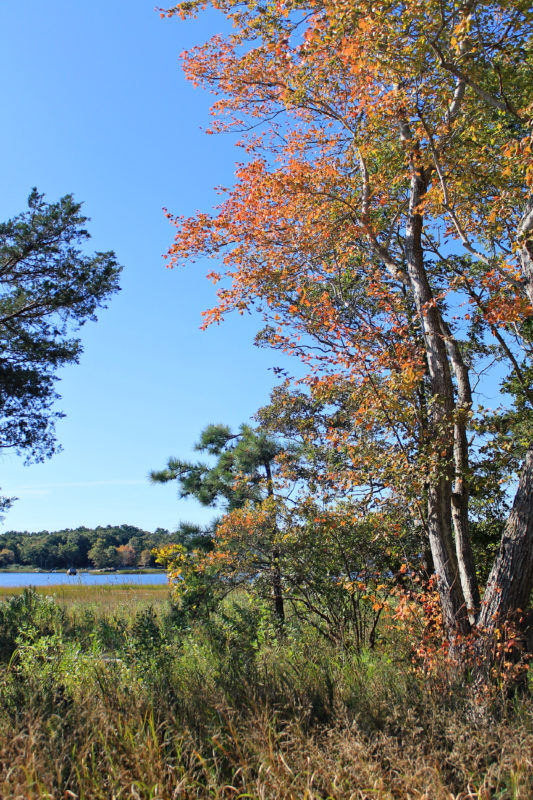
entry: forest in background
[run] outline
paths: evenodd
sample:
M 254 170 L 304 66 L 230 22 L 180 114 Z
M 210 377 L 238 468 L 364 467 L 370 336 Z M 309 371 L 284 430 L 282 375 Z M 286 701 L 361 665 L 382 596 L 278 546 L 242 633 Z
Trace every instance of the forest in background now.
M 91 529 L 82 527 L 52 532 L 44 531 L 31 533 L 25 532 L 8 531 L 0 535 L 0 569 L 20 566 L 45 570 L 72 569 L 106 569 L 146 567 L 156 566 L 153 550 L 170 544 L 183 545 L 187 547 L 207 547 L 210 536 L 197 525 L 184 523 L 173 533 L 159 527 L 155 532 L 148 532 L 131 525 L 108 526 Z

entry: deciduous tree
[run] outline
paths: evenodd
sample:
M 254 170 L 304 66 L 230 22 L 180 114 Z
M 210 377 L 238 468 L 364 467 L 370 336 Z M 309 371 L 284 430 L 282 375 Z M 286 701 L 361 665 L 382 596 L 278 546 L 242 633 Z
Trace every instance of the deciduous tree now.
M 481 605 L 468 523 L 472 470 L 468 433 L 473 407 L 471 353 L 463 341 L 489 343 L 510 366 L 529 403 L 533 395 L 517 349 L 533 303 L 533 218 L 531 141 L 533 20 L 526 2 L 364 2 L 287 0 L 268 6 L 224 0 L 214 5 L 232 21 L 234 31 L 195 48 L 183 58 L 188 76 L 217 93 L 212 131 L 239 128 L 248 161 L 238 166 L 235 183 L 215 213 L 172 219 L 179 230 L 169 256 L 171 265 L 206 255 L 220 259 L 224 268 L 210 277 L 223 282 L 217 306 L 206 313 L 205 324 L 219 321 L 228 311 L 258 308 L 271 323 L 262 340 L 301 354 L 312 370 L 309 383 L 324 390 L 342 374 L 361 392 L 379 375 L 390 393 L 399 385 L 401 398 L 413 398 L 424 380 L 430 392 L 425 408 L 424 473 L 427 531 L 437 577 L 444 620 L 450 637 L 469 630 L 471 621 L 489 629 L 528 601 L 533 581 L 533 520 L 530 483 L 533 451 L 528 451 L 515 502 Z M 168 11 L 166 15 L 193 15 L 204 5 L 193 0 Z M 364 429 L 368 402 L 357 417 Z

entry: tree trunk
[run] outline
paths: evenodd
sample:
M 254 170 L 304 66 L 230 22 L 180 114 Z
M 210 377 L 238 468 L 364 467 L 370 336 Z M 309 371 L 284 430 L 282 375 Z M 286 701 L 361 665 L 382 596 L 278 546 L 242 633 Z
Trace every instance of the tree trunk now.
M 433 465 L 428 494 L 428 529 L 430 546 L 436 572 L 445 628 L 451 640 L 458 632 L 466 633 L 470 628 L 459 574 L 451 527 L 451 475 L 452 449 L 446 442 L 446 429 L 450 426 L 454 408 L 453 386 L 440 316 L 429 283 L 424 263 L 422 240 L 423 217 L 418 210 L 421 201 L 427 191 L 428 179 L 416 148 L 410 155 L 411 180 L 409 208 L 405 236 L 405 250 L 407 262 L 407 270 L 415 304 L 420 321 L 425 345 L 433 398 L 430 411 L 430 427 L 436 442 L 444 436 L 443 452 L 441 457 L 444 467 L 437 463 Z
M 459 347 L 445 321 L 441 320 L 447 349 L 455 376 L 457 389 L 457 402 L 454 414 L 454 440 L 453 451 L 455 478 L 451 499 L 451 504 L 457 559 L 461 583 L 470 622 L 473 625 L 480 606 L 480 598 L 474 556 L 471 543 L 469 524 L 469 507 L 470 489 L 469 466 L 469 449 L 466 428 L 468 416 L 472 406 L 472 398 L 469 371 L 464 361 Z
M 509 516 L 498 552 L 488 580 L 478 620 L 478 627 L 492 633 L 519 609 L 524 610 L 528 604 L 533 586 L 533 445 L 527 453 L 512 509 Z
M 524 283 L 523 288 L 532 306 L 533 306 L 533 199 L 530 198 L 523 216 L 518 227 L 519 253 L 522 267 L 523 279 Z
M 280 552 L 278 548 L 274 548 L 272 562 L 272 585 L 274 601 L 274 609 L 279 628 L 283 630 L 285 619 L 284 602 L 280 563 Z
M 274 543 L 272 552 L 271 569 L 272 591 L 274 602 L 274 609 L 279 629 L 283 631 L 285 620 L 285 616 L 283 590 L 280 562 L 281 553 L 279 547 Z M 270 462 L 265 461 L 264 465 L 267 479 L 267 493 L 269 497 L 274 498 L 273 482 Z M 273 529 L 272 534 L 274 542 L 277 534 L 277 526 L 275 521 L 272 527 Z

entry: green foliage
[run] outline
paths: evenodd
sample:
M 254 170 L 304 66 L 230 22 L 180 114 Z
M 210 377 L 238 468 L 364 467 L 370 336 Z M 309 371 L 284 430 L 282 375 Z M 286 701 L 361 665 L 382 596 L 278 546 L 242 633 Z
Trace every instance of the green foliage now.
M 107 537 L 99 537 L 88 553 L 88 558 L 97 569 L 107 567 L 114 568 L 118 566 L 119 560 L 118 562 L 117 548 L 110 544 L 108 544 Z
M 11 549 L 3 547 L 5 548 L 0 549 L 0 567 L 6 567 L 14 563 L 15 559 L 15 552 Z
M 206 620 L 215 609 L 221 598 L 226 595 L 229 587 L 224 585 L 216 568 L 212 566 L 204 565 L 199 569 L 199 561 L 200 551 L 187 551 L 182 544 L 171 544 L 157 551 L 156 561 L 167 569 L 169 577 L 172 582 L 172 595 L 178 615 L 180 627 L 188 627 L 193 620 L 202 619 Z
M 512 706 L 502 700 L 492 705 L 470 694 L 461 677 L 443 665 L 440 675 L 417 673 L 407 657 L 411 643 L 405 635 L 358 654 L 332 644 L 296 618 L 288 620 L 284 642 L 277 642 L 270 611 L 241 591 L 225 601 L 216 615 L 186 631 L 173 626 L 173 612 L 147 607 L 133 614 L 128 604 L 108 615 L 86 608 L 86 619 L 60 611 L 54 601 L 41 602 L 30 592 L 18 602 L 0 603 L 1 613 L 22 627 L 9 663 L 0 663 L 0 781 L 4 796 L 38 798 L 76 795 L 91 800 L 130 795 L 145 800 L 176 795 L 205 798 L 239 795 L 276 800 L 308 796 L 343 800 L 357 792 L 364 798 L 375 794 L 376 785 L 383 796 L 421 798 L 475 795 L 529 800 L 533 787 L 528 759 L 532 744 L 533 710 L 528 697 Z
M 59 397 L 55 391 L 56 370 L 64 365 L 77 362 L 81 351 L 80 341 L 72 334 L 87 321 L 96 319 L 96 312 L 118 288 L 118 277 L 121 269 L 113 252 L 101 252 L 85 255 L 82 248 L 90 237 L 85 226 L 88 220 L 81 212 L 81 204 L 74 201 L 73 195 L 67 195 L 55 203 L 48 203 L 34 188 L 28 199 L 28 210 L 0 225 L 0 439 L 2 447 L 12 447 L 29 461 L 39 461 L 53 454 L 56 448 L 54 421 L 63 415 L 53 409 L 53 403 Z
M 159 471 L 152 471 L 150 477 L 154 483 L 178 482 L 180 498 L 193 497 L 206 506 L 213 506 L 220 502 L 225 509 L 241 508 L 246 502 L 257 502 L 269 491 L 268 487 L 274 460 L 283 450 L 282 445 L 262 431 L 245 424 L 240 426 L 238 433 L 233 433 L 229 427 L 221 424 L 211 424 L 203 430 L 195 449 L 216 458 L 213 464 L 202 462 L 193 463 L 170 457 L 166 469 Z
M 23 594 L 14 597 L 7 601 L 0 603 L 0 661 L 9 662 L 13 656 L 18 646 L 29 640 L 32 641 L 44 637 L 54 635 L 64 622 L 64 614 L 61 608 L 50 598 L 39 595 L 32 589 L 24 589 Z

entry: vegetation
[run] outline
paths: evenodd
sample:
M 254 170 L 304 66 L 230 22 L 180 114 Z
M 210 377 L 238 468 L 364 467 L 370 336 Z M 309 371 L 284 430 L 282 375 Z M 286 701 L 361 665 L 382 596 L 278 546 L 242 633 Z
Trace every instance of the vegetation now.
M 30 590 L 40 597 L 52 598 L 60 605 L 71 609 L 76 608 L 78 612 L 85 612 L 88 606 L 100 614 L 105 612 L 114 613 L 121 607 L 127 607 L 129 612 L 135 611 L 150 604 L 155 607 L 168 601 L 168 586 L 163 584 L 134 583 L 94 584 L 86 585 L 79 583 L 62 584 L 34 587 Z M 27 587 L 6 587 L 0 586 L 0 599 L 5 600 L 27 593 Z
M 480 700 L 451 668 L 424 674 L 413 664 L 413 640 L 391 629 L 373 651 L 360 654 L 327 641 L 292 617 L 287 620 L 284 642 L 277 639 L 275 617 L 241 592 L 226 602 L 209 622 L 188 622 L 172 604 L 132 609 L 128 603 L 103 610 L 86 606 L 70 607 L 27 590 L 22 595 L 0 603 L 0 781 L 3 796 L 36 799 L 76 796 L 92 800 L 116 798 L 279 798 L 406 798 L 492 797 L 527 800 L 532 794 L 533 708 L 529 699 L 513 707 L 500 693 Z
M 241 425 L 238 433 L 232 433 L 228 427 L 223 425 L 209 425 L 201 434 L 196 450 L 205 452 L 216 459 L 215 464 L 211 466 L 205 463 L 190 463 L 171 458 L 165 470 L 152 472 L 151 477 L 154 482 L 178 481 L 181 497 L 193 496 L 204 505 L 211 506 L 220 503 L 227 512 L 240 512 L 250 507 L 263 510 L 263 518 L 254 517 L 255 536 L 253 544 L 250 540 L 241 543 L 237 562 L 241 580 L 257 580 L 266 575 L 271 588 L 279 624 L 284 624 L 284 602 L 281 569 L 281 535 L 276 512 L 277 498 L 274 489 L 274 481 L 278 458 L 282 455 L 295 458 L 295 453 L 260 429 L 254 429 L 248 425 Z M 219 536 L 222 529 L 220 525 L 214 524 Z M 167 554 L 173 550 L 171 545 L 164 548 Z M 163 555 L 162 560 L 168 564 L 168 558 Z
M 207 256 L 220 260 L 218 306 L 206 312 L 206 326 L 233 311 L 261 310 L 266 323 L 256 342 L 299 357 L 304 367 L 297 381 L 287 374 L 250 426 L 208 425 L 196 447 L 206 458 L 196 464 L 173 458 L 153 481 L 176 481 L 180 493 L 224 512 L 209 532 L 185 525 L 176 533 L 147 533 L 131 527 L 4 535 L 1 563 L 110 567 L 149 564 L 153 557 L 169 569 L 171 600 L 141 607 L 122 591 L 97 604 L 25 591 L 0 603 L 0 765 L 5 794 L 24 797 L 241 798 L 530 798 L 533 794 L 533 707 L 528 670 L 532 648 L 533 530 L 533 309 L 532 14 L 528 3 L 516 2 L 282 0 L 274 5 L 215 0 L 210 4 L 228 18 L 227 32 L 183 55 L 188 76 L 216 93 L 212 132 L 237 128 L 248 156 L 216 211 L 173 220 L 178 231 L 169 255 L 171 265 Z M 505 402 L 499 410 L 482 408 L 483 392 L 503 374 Z M 188 0 L 165 14 L 192 18 L 210 3 Z
M 381 516 L 390 541 L 399 528 L 415 532 L 437 578 L 443 623 L 452 651 L 460 640 L 487 636 L 487 660 L 504 626 L 520 621 L 533 587 L 533 493 L 531 321 L 533 299 L 532 100 L 533 22 L 529 5 L 522 2 L 363 2 L 283 0 L 276 4 L 190 1 L 169 9 L 166 16 L 193 17 L 210 5 L 228 18 L 227 32 L 193 48 L 183 56 L 187 77 L 216 94 L 210 133 L 238 129 L 248 158 L 236 169 L 236 181 L 213 212 L 186 218 L 169 216 L 178 230 L 168 256 L 172 265 L 212 256 L 220 266 L 208 276 L 221 285 L 216 306 L 206 312 L 205 325 L 217 322 L 228 313 L 260 309 L 267 323 L 257 342 L 300 357 L 306 372 L 294 387 L 288 378 L 276 409 L 281 417 L 284 404 L 309 409 L 298 422 L 310 454 L 324 456 L 300 502 L 295 525 L 301 530 L 314 497 L 318 500 L 316 518 L 335 510 L 339 497 L 353 505 L 346 524 L 363 526 L 369 513 Z M 491 414 L 482 407 L 484 391 L 503 367 L 509 408 Z M 499 538 L 489 543 L 496 557 L 488 570 L 476 564 L 481 532 Z M 514 504 L 502 526 L 500 486 L 515 480 Z M 251 530 L 251 514 L 263 525 L 264 509 L 254 506 L 243 526 Z M 243 529 L 242 511 L 229 527 Z
M 118 278 L 121 270 L 113 252 L 98 252 L 91 255 L 84 254 L 82 249 L 90 236 L 85 226 L 89 219 L 81 214 L 81 204 L 74 201 L 73 195 L 67 195 L 55 203 L 46 202 L 43 195 L 33 189 L 28 199 L 28 210 L 0 225 L 0 448 L 12 448 L 28 461 L 40 461 L 51 456 L 57 450 L 54 423 L 63 414 L 54 410 L 53 404 L 59 397 L 55 389 L 58 369 L 66 364 L 77 363 L 82 350 L 80 340 L 73 335 L 87 320 L 96 320 L 96 313 L 118 289 Z M 3 508 L 8 508 L 11 501 L 4 497 Z
M 171 543 L 178 543 L 188 547 L 209 548 L 210 533 L 193 524 L 183 523 L 175 533 L 160 528 L 151 533 L 130 525 L 109 526 L 90 529 L 82 527 L 54 532 L 43 531 L 35 533 L 10 531 L 0 535 L 0 568 L 6 569 L 15 565 L 46 570 L 74 568 L 81 569 L 107 569 L 149 567 L 155 567 L 153 549 Z

